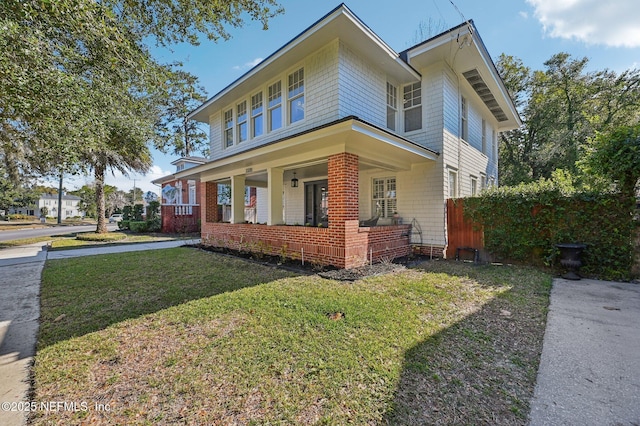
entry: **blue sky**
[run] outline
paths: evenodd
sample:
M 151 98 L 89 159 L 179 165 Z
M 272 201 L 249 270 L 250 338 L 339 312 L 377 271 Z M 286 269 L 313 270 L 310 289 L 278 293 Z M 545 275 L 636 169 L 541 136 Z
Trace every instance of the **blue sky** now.
M 473 20 L 489 52 L 495 60 L 502 52 L 522 59 L 525 65 L 533 69 L 543 69 L 543 63 L 556 53 L 567 52 L 576 58 L 589 57 L 589 70 L 611 69 L 619 73 L 627 69 L 640 67 L 640 2 L 635 0 L 490 0 L 401 0 L 393 2 L 374 0 L 351 0 L 344 2 L 354 13 L 391 47 L 399 52 L 415 44 L 418 30 L 422 22 L 440 32 L 469 19 Z M 168 49 L 153 49 L 154 55 L 162 62 L 183 61 L 186 70 L 198 76 L 209 97 L 215 94 L 315 22 L 338 5 L 340 1 L 294 0 L 279 0 L 285 12 L 271 20 L 267 31 L 258 23 L 248 21 L 243 28 L 230 28 L 232 39 L 216 43 L 205 40 L 198 46 L 181 45 Z M 151 180 L 172 173 L 175 169 L 170 163 L 177 158 L 154 151 L 154 166 L 148 175 L 109 176 L 107 183 L 124 190 L 132 189 L 134 177 L 137 187 L 158 192 L 158 188 L 151 184 Z M 84 184 L 84 178 L 66 184 L 69 189 Z

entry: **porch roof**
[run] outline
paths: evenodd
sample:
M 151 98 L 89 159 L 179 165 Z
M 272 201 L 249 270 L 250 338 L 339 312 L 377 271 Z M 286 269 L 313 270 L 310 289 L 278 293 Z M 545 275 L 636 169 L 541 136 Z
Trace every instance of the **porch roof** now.
M 412 164 L 435 161 L 440 154 L 414 142 L 364 121 L 353 115 L 327 124 L 229 156 L 220 158 L 175 174 L 177 179 L 192 178 L 199 178 L 203 181 L 221 180 L 239 174 L 259 174 L 270 168 L 281 168 L 287 170 L 310 166 L 323 162 L 330 156 L 342 152 L 346 152 L 358 155 L 361 165 L 396 171 L 410 169 Z

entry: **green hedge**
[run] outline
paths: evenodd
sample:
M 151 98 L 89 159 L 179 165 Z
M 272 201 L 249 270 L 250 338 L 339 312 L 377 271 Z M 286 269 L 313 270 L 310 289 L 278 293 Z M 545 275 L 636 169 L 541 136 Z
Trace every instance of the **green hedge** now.
M 588 245 L 583 255 L 582 273 L 612 280 L 629 279 L 634 255 L 632 237 L 634 228 L 633 209 L 618 193 L 564 193 L 552 184 L 544 183 L 515 187 L 500 188 L 483 192 L 481 196 L 465 199 L 465 216 L 484 228 L 485 248 L 500 259 L 557 266 L 557 251 L 554 244 L 580 242 Z
M 148 223 L 145 221 L 129 221 L 129 228 L 132 232 L 139 233 L 143 233 L 148 232 Z

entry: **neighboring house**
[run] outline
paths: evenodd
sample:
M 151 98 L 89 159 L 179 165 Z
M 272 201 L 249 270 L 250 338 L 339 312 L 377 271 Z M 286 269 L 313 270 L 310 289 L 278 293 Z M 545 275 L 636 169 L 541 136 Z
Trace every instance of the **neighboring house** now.
M 515 107 L 471 20 L 402 52 L 395 52 L 343 4 L 336 8 L 191 113 L 190 118 L 210 125 L 210 158 L 206 163 L 175 173 L 175 180 L 198 179 L 201 187 L 202 240 L 204 244 L 266 253 L 347 268 L 406 255 L 414 250 L 441 255 L 447 244 L 445 201 L 449 198 L 473 195 L 486 186 L 497 184 L 498 132 L 517 128 L 521 123 Z M 246 187 L 254 188 L 257 212 L 263 212 L 265 225 L 246 224 Z M 219 184 L 231 185 L 230 218 L 221 217 L 218 198 Z
M 152 183 L 161 186 L 161 208 L 162 232 L 174 233 L 175 232 L 196 232 L 200 230 L 200 188 L 198 179 L 181 179 L 176 177 L 175 173 L 152 181 Z M 176 166 L 176 174 L 205 163 L 207 159 L 200 157 L 183 157 L 170 163 Z
M 47 207 L 47 217 L 52 217 L 57 218 L 59 209 L 62 211 L 61 218 L 63 220 L 76 217 L 84 217 L 84 213 L 80 208 L 81 197 L 73 195 L 63 194 L 61 209 L 58 205 L 58 194 L 42 194 L 39 199 L 37 206 L 10 209 L 9 214 L 23 214 L 37 217 L 41 217 L 41 212 L 43 207 Z

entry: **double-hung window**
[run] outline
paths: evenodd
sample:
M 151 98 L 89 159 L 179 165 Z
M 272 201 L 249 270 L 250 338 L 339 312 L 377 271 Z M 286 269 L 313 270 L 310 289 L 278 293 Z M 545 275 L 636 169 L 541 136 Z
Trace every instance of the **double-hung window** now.
M 406 86 L 403 89 L 404 127 L 404 131 L 408 132 L 420 129 L 422 128 L 422 117 L 421 94 L 421 83 L 417 82 Z
M 468 103 L 466 97 L 461 97 L 461 114 L 460 118 L 461 134 L 461 138 L 466 141 L 468 141 Z
M 304 92 L 304 68 L 299 69 L 288 76 L 288 91 L 289 113 L 289 123 L 293 123 L 304 119 L 304 105 L 305 101 Z
M 269 131 L 273 131 L 282 127 L 282 86 L 280 81 L 279 81 L 268 87 L 268 125 Z
M 449 170 L 448 178 L 449 182 L 449 198 L 456 198 L 458 197 L 457 182 L 457 172 L 453 171 L 454 170 Z
M 224 112 L 224 141 L 225 147 L 229 147 L 233 146 L 234 142 L 234 136 L 233 138 L 234 128 L 233 111 L 234 110 L 230 109 Z
M 238 143 L 242 142 L 247 140 L 248 136 L 248 129 L 247 102 L 242 100 L 237 106 L 237 139 Z
M 380 214 L 380 217 L 388 218 L 393 217 L 393 215 L 397 210 L 396 185 L 396 177 L 388 177 L 386 178 L 373 178 L 372 205 L 372 210 L 374 215 Z
M 256 137 L 262 135 L 264 130 L 263 127 L 263 95 L 261 91 L 251 97 L 251 115 L 252 137 Z
M 397 88 L 391 84 L 392 83 L 387 82 L 387 128 L 394 131 L 396 130 L 397 103 Z

